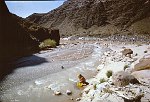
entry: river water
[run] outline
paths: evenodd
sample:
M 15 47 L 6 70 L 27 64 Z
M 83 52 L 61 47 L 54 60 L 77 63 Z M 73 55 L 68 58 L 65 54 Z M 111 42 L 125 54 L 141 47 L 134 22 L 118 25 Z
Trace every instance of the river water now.
M 62 45 L 57 48 L 52 50 L 42 51 L 39 53 L 35 54 L 32 56 L 30 56 L 22 58 L 15 62 L 16 64 L 16 69 L 12 72 L 14 73 L 9 74 L 1 84 L 1 92 L 0 94 L 1 98 L 1 102 L 73 102 L 79 96 L 82 89 L 80 89 L 76 87 L 76 83 L 78 80 L 77 75 L 81 73 L 84 77 L 88 79 L 95 75 L 97 66 L 100 64 L 100 60 L 102 52 L 103 52 L 101 47 L 99 45 L 95 44 L 71 44 L 69 45 Z M 55 90 L 61 91 L 62 95 L 58 96 L 55 96 L 54 93 Z M 70 90 L 72 91 L 72 95 L 68 96 L 67 94 L 66 96 L 66 90 Z M 72 98 L 73 100 L 70 99 Z

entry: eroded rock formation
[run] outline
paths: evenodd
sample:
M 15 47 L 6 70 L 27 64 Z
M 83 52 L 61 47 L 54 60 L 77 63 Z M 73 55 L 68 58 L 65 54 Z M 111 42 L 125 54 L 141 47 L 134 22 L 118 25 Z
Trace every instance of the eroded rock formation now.
M 90 35 L 113 34 L 125 32 L 127 31 L 131 33 L 150 33 L 149 29 L 150 25 L 146 22 L 150 22 L 150 1 L 148 0 L 66 0 L 63 5 L 54 10 L 51 11 L 47 13 L 39 14 L 36 13 L 26 18 L 27 19 L 44 27 L 49 28 L 56 28 L 60 29 L 60 33 L 63 35 L 72 35 L 77 34 L 82 36 L 83 35 Z
M 1 1 L 0 6 L 1 11 L 0 12 L 0 61 L 2 61 L 2 62 L 14 59 L 14 58 L 26 55 L 31 54 L 40 50 L 39 47 L 40 42 L 41 42 L 46 39 L 50 38 L 51 39 L 56 40 L 57 45 L 59 45 L 59 38 L 60 40 L 59 30 L 57 30 L 57 33 L 51 34 L 51 30 L 44 28 L 36 24 L 23 19 L 24 18 L 19 17 L 14 14 L 11 14 L 8 9 L 4 1 Z

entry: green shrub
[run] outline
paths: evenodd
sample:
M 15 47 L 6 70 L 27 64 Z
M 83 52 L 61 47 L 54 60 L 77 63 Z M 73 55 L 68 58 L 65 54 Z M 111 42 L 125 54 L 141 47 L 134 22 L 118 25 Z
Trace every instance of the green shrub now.
M 97 88 L 96 84 L 93 85 L 94 90 L 98 89 Z
M 114 92 L 108 88 L 105 88 L 102 90 L 106 93 L 108 93 L 112 94 Z
M 49 47 L 55 48 L 56 46 L 56 41 L 49 39 L 47 39 L 43 41 L 39 46 L 40 48 Z
M 106 82 L 106 81 L 103 77 L 101 80 L 100 78 L 100 83 L 102 83 Z
M 108 70 L 106 73 L 107 77 L 110 78 L 111 77 L 113 72 L 111 71 L 113 70 Z

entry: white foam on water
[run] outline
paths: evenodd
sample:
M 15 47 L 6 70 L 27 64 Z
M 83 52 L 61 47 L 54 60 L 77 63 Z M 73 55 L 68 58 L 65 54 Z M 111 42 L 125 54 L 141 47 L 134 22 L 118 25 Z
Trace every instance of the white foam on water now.
M 16 92 L 15 91 L 14 89 L 15 95 L 16 93 L 21 96 L 23 97 L 20 99 L 24 99 L 25 97 L 25 95 L 29 95 L 30 99 L 26 99 L 32 102 L 35 102 L 32 99 L 32 98 L 37 96 L 34 94 L 37 94 L 40 98 L 40 94 L 41 96 L 43 91 L 45 94 L 50 92 L 51 91 L 47 89 L 50 89 L 55 91 L 59 90 L 58 91 L 65 88 L 66 86 L 67 90 L 69 88 L 74 88 L 73 84 L 74 86 L 75 84 L 78 80 L 77 75 L 81 73 L 89 74 L 84 72 L 92 72 L 96 71 L 97 66 L 101 63 L 100 60 L 102 53 L 102 49 L 99 45 L 93 44 L 89 44 L 91 45 L 84 45 L 87 46 L 94 46 L 93 49 L 93 53 L 86 58 L 86 59 L 79 63 L 75 66 L 71 68 L 65 70 L 60 72 L 51 74 L 36 80 L 33 83 L 33 81 L 22 86 L 23 90 L 26 90 L 28 87 L 28 90 L 25 94 L 25 91 L 22 91 L 21 88 L 19 88 L 20 90 Z M 40 65 L 38 66 L 43 66 L 43 64 L 45 64 L 45 68 L 50 66 L 46 66 L 47 64 L 48 63 L 44 63 Z M 45 57 L 50 56 L 48 51 L 46 54 L 44 54 Z M 50 98 L 54 98 L 53 96 L 49 96 Z M 72 90 L 76 91 L 76 89 L 74 89 Z M 33 85 L 31 88 L 30 85 Z M 18 95 L 17 98 L 20 98 Z M 42 54 L 39 56 L 43 56 Z M 71 81 L 71 85 L 69 85 L 70 83 Z M 26 102 L 24 101 L 23 101 L 21 102 Z M 44 97 L 46 97 L 45 95 Z M 44 90 L 45 89 L 47 90 Z

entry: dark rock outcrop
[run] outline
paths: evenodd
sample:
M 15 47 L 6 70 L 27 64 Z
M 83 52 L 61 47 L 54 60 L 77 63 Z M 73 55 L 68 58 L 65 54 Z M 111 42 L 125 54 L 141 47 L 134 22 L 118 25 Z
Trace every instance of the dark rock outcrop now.
M 10 58 L 15 57 L 13 56 L 19 55 L 17 56 L 24 55 L 26 53 L 28 53 L 34 51 L 38 49 L 38 45 L 39 43 L 30 37 L 30 33 L 29 35 L 28 32 L 20 25 L 19 25 L 17 21 L 8 10 L 6 5 L 3 0 L 2 2 L 1 0 L 0 7 L 1 11 L 0 12 L 0 48 L 1 46 L 0 51 L 0 59 L 1 61 L 10 60 Z
M 138 21 L 148 18 L 147 20 L 141 22 L 145 22 L 150 21 L 150 0 L 68 0 L 64 2 L 64 4 L 56 9 L 44 14 L 34 14 L 26 18 L 27 19 L 44 27 L 49 28 L 56 28 L 60 29 L 60 33 L 65 35 L 78 34 L 82 35 L 97 34 L 113 34 L 128 30 L 128 26 L 129 28 L 130 26 Z M 146 23 L 145 27 L 143 25 L 143 23 L 141 23 L 140 28 L 136 26 L 134 32 L 139 29 L 144 27 L 145 28 L 147 28 L 147 24 Z M 149 29 L 147 29 L 142 32 L 146 33 L 150 33 Z
M 60 40 L 59 32 L 55 35 L 53 37 L 49 30 L 40 26 L 36 24 L 23 19 L 24 18 L 22 18 L 10 13 L 4 1 L 2 0 L 0 3 L 0 62 L 10 61 L 11 60 L 15 58 L 30 54 L 34 53 L 40 50 L 39 47 L 40 42 L 41 42 L 46 39 L 50 38 L 55 40 L 56 38 L 57 42 L 57 45 L 59 45 L 59 38 Z
M 50 29 L 49 29 L 42 27 L 35 23 L 33 23 L 27 20 L 23 19 L 22 18 L 15 15 L 13 15 L 17 20 L 17 21 L 22 27 L 28 31 L 28 33 L 32 35 L 32 38 L 33 36 L 36 40 L 37 38 L 37 41 L 42 42 L 44 40 L 49 38 L 56 41 L 56 44 L 59 45 L 60 36 L 59 31 L 59 29 L 52 29 L 54 30 Z

